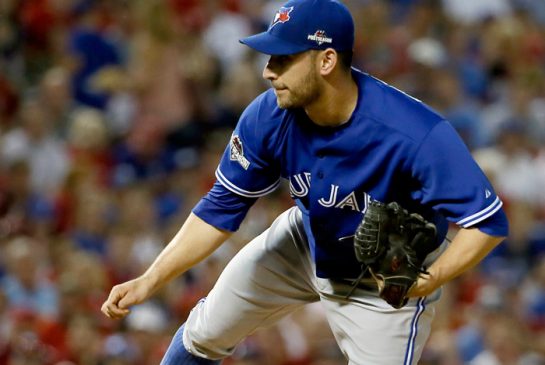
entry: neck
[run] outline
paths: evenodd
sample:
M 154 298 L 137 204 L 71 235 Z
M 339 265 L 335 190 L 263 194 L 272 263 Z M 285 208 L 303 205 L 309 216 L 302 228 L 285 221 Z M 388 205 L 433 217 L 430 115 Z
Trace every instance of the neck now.
M 348 75 L 344 75 L 330 80 L 325 80 L 323 89 L 319 97 L 309 105 L 305 107 L 305 111 L 309 118 L 316 124 L 320 126 L 333 127 L 341 125 L 348 121 L 356 107 L 358 100 L 358 86 L 349 72 Z

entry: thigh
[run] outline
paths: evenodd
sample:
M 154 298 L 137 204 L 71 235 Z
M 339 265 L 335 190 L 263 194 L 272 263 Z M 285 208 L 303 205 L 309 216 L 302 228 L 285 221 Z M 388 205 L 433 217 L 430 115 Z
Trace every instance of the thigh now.
M 348 293 L 350 286 L 346 284 L 339 284 L 319 279 L 319 284 L 322 294 L 322 302 L 326 309 L 327 318 L 340 348 L 351 364 L 360 365 L 388 365 L 397 364 L 410 365 L 417 364 L 430 333 L 431 325 L 435 311 L 436 294 L 430 301 L 424 298 L 411 299 L 405 307 L 397 310 L 389 305 L 372 291 L 357 289 L 349 299 L 345 299 L 340 293 Z
M 230 354 L 238 343 L 258 328 L 267 326 L 307 303 L 318 301 L 319 297 L 311 276 L 312 272 L 307 246 L 303 241 L 299 211 L 293 208 L 284 213 L 273 223 L 269 229 L 246 245 L 228 264 L 208 296 L 193 309 L 185 325 L 184 342 L 187 349 L 196 355 L 205 355 L 209 358 L 221 358 Z

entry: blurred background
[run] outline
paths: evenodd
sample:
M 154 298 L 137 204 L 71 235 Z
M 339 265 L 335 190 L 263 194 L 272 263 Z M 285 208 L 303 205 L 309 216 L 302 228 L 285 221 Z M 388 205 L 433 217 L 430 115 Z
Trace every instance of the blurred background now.
M 266 60 L 238 43 L 239 38 L 266 29 L 281 1 L 249 0 L 0 0 L 0 365 L 157 365 L 173 334 L 198 299 L 207 293 L 230 257 L 292 203 L 285 187 L 259 201 L 252 209 L 239 232 L 207 260 L 179 278 L 122 321 L 108 320 L 98 311 L 111 286 L 141 274 L 178 229 L 193 206 L 214 183 L 214 169 L 243 108 L 268 85 L 259 77 Z M 347 1 L 356 21 L 355 66 L 430 104 L 450 120 L 499 191 L 511 223 L 511 236 L 475 269 L 446 286 L 431 335 L 420 363 L 426 365 L 545 365 L 545 0 L 357 0 Z M 251 335 L 224 364 L 251 365 L 337 365 L 346 363 L 335 344 L 319 304 L 309 306 L 273 327 Z

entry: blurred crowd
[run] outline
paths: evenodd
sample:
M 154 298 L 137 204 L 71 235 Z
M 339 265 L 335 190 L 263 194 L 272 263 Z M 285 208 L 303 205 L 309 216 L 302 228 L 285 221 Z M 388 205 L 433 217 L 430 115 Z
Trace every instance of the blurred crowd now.
M 193 206 L 214 183 L 214 169 L 243 108 L 268 85 L 259 76 L 267 59 L 240 46 L 238 38 L 265 29 L 282 2 L 258 0 L 0 0 L 0 365 L 157 365 L 172 336 L 196 302 L 209 291 L 224 266 L 238 249 L 268 226 L 277 215 L 292 204 L 285 186 L 256 203 L 240 230 L 212 256 L 170 284 L 120 322 L 106 319 L 98 309 L 112 286 L 142 273 L 178 229 Z M 476 268 L 444 287 L 433 330 L 420 363 L 424 365 L 545 365 L 545 1 L 538 0 L 345 0 L 356 20 L 355 66 L 430 104 L 451 121 L 499 192 L 512 225 L 510 237 Z M 320 304 L 310 305 L 271 328 L 258 331 L 242 343 L 225 365 L 337 365 L 346 363 L 336 346 Z

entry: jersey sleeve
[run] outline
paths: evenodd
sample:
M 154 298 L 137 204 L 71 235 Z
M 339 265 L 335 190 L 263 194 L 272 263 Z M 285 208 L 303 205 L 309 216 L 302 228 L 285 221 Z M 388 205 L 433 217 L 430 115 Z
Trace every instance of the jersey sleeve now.
M 242 115 L 234 131 L 226 148 L 216 171 L 216 178 L 224 187 L 234 193 L 247 198 L 256 198 L 267 194 L 275 190 L 280 184 L 280 171 L 274 162 L 274 153 L 273 149 L 275 132 L 274 125 L 271 121 L 272 109 L 261 95 L 248 107 Z
M 429 132 L 420 145 L 413 161 L 412 174 L 420 183 L 420 189 L 414 194 L 424 204 L 430 206 L 441 214 L 448 220 L 463 228 L 477 227 L 489 234 L 497 236 L 506 236 L 508 232 L 507 220 L 502 210 L 502 202 L 495 192 L 490 182 L 475 161 L 459 136 L 448 122 L 444 121 L 439 123 Z
M 248 211 L 258 198 L 247 198 L 234 193 L 227 189 L 217 181 L 212 188 L 197 204 L 193 209 L 192 212 L 207 223 L 217 228 L 233 232 L 237 231 L 245 217 Z
M 267 94 L 263 94 L 251 103 L 241 116 L 237 125 L 223 154 L 216 172 L 217 180 L 212 189 L 199 202 L 193 209 L 193 213 L 206 222 L 218 228 L 230 231 L 237 231 L 250 208 L 258 198 L 275 190 L 280 185 L 280 176 L 279 169 L 274 163 L 273 151 L 275 130 L 275 119 L 271 118 L 273 107 L 265 99 Z

